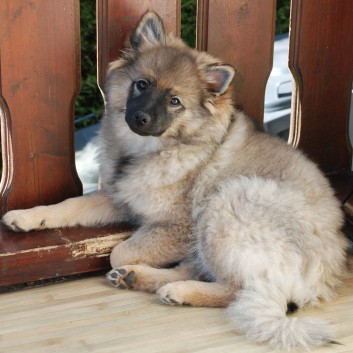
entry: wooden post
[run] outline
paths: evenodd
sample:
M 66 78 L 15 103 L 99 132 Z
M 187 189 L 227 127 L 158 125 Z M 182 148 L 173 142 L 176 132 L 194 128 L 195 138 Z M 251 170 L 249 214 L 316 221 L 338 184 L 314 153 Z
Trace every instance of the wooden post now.
M 348 137 L 349 104 L 351 97 L 353 74 L 353 0 L 335 0 L 292 0 L 290 39 L 289 64 L 296 82 L 293 100 L 293 111 L 290 141 L 293 145 L 302 148 L 324 171 L 329 173 L 350 171 L 351 162 L 350 145 Z
M 74 162 L 74 106 L 80 83 L 79 0 L 41 1 L 10 0 L 0 2 L 0 57 L 1 73 L 0 82 L 3 164 L 3 176 L 1 186 L 1 212 L 19 208 L 27 208 L 40 204 L 51 204 L 81 193 L 82 187 L 77 175 Z
M 210 53 L 220 58 L 226 63 L 233 65 L 237 71 L 235 79 L 234 92 L 236 105 L 262 125 L 264 108 L 264 95 L 268 78 L 272 67 L 274 29 L 275 25 L 275 0 L 199 0 L 198 4 L 197 47 L 201 50 L 206 50 Z

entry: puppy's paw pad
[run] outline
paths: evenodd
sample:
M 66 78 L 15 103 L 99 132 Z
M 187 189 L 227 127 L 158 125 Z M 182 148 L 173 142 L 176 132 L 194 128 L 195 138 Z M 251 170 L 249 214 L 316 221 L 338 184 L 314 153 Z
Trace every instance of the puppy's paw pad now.
M 133 288 L 134 283 L 135 279 L 135 272 L 133 271 L 128 271 L 124 268 L 122 267 L 120 268 L 114 269 L 109 272 L 106 276 L 111 285 L 117 288 L 122 289 L 129 289 Z

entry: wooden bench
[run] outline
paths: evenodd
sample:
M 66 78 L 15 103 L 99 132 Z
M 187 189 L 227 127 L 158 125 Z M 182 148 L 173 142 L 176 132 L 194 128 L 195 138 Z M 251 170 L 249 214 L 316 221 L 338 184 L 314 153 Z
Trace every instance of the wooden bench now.
M 3 168 L 1 187 L 1 212 L 43 204 L 51 204 L 81 194 L 82 186 L 75 169 L 74 152 L 74 104 L 80 89 L 80 49 L 79 0 L 1 0 L 0 8 L 0 98 Z M 296 82 L 292 100 L 292 113 L 289 143 L 301 148 L 329 175 L 348 215 L 347 234 L 351 234 L 349 230 L 352 200 L 353 182 L 351 175 L 351 148 L 348 139 L 349 110 L 353 76 L 353 0 L 293 0 L 291 7 L 291 22 L 289 64 Z M 263 119 L 265 87 L 272 65 L 276 0 L 199 0 L 197 15 L 197 48 L 214 54 L 237 68 L 234 93 L 237 105 L 260 123 Z M 109 267 L 108 258 L 111 247 L 127 235 L 130 227 L 124 226 L 92 229 L 80 228 L 40 231 L 27 234 L 10 232 L 1 225 L 0 242 L 0 286 L 104 269 Z M 97 0 L 98 83 L 103 86 L 108 63 L 119 56 L 127 34 L 143 12 L 149 9 L 157 11 L 165 21 L 167 30 L 179 34 L 181 4 L 176 0 Z

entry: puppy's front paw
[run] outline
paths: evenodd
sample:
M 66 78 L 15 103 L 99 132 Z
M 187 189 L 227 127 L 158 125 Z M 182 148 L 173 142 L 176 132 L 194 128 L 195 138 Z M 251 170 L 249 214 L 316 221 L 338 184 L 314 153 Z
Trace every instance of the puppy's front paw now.
M 42 229 L 46 228 L 46 222 L 44 218 L 41 214 L 41 212 L 37 212 L 32 209 L 26 210 L 16 210 L 7 212 L 2 218 L 2 222 L 10 229 L 16 232 L 27 232 L 31 230 Z
M 132 289 L 134 285 L 135 277 L 135 273 L 134 271 L 130 271 L 123 267 L 119 267 L 121 268 L 114 269 L 112 270 L 106 275 L 111 285 L 117 288 L 122 289 Z

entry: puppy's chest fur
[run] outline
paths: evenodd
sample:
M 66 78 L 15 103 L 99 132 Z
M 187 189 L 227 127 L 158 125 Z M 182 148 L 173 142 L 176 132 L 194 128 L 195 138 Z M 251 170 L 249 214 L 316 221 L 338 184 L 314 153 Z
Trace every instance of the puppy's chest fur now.
M 133 155 L 124 156 L 116 162 L 116 168 L 114 178 L 114 191 L 113 196 L 115 204 L 127 205 L 133 213 L 142 216 L 145 220 L 155 222 L 170 220 L 176 220 L 190 213 L 190 204 L 188 194 L 189 189 L 192 184 L 203 156 L 202 155 L 195 158 L 190 158 L 190 154 L 184 153 L 176 149 L 154 153 L 143 156 Z

